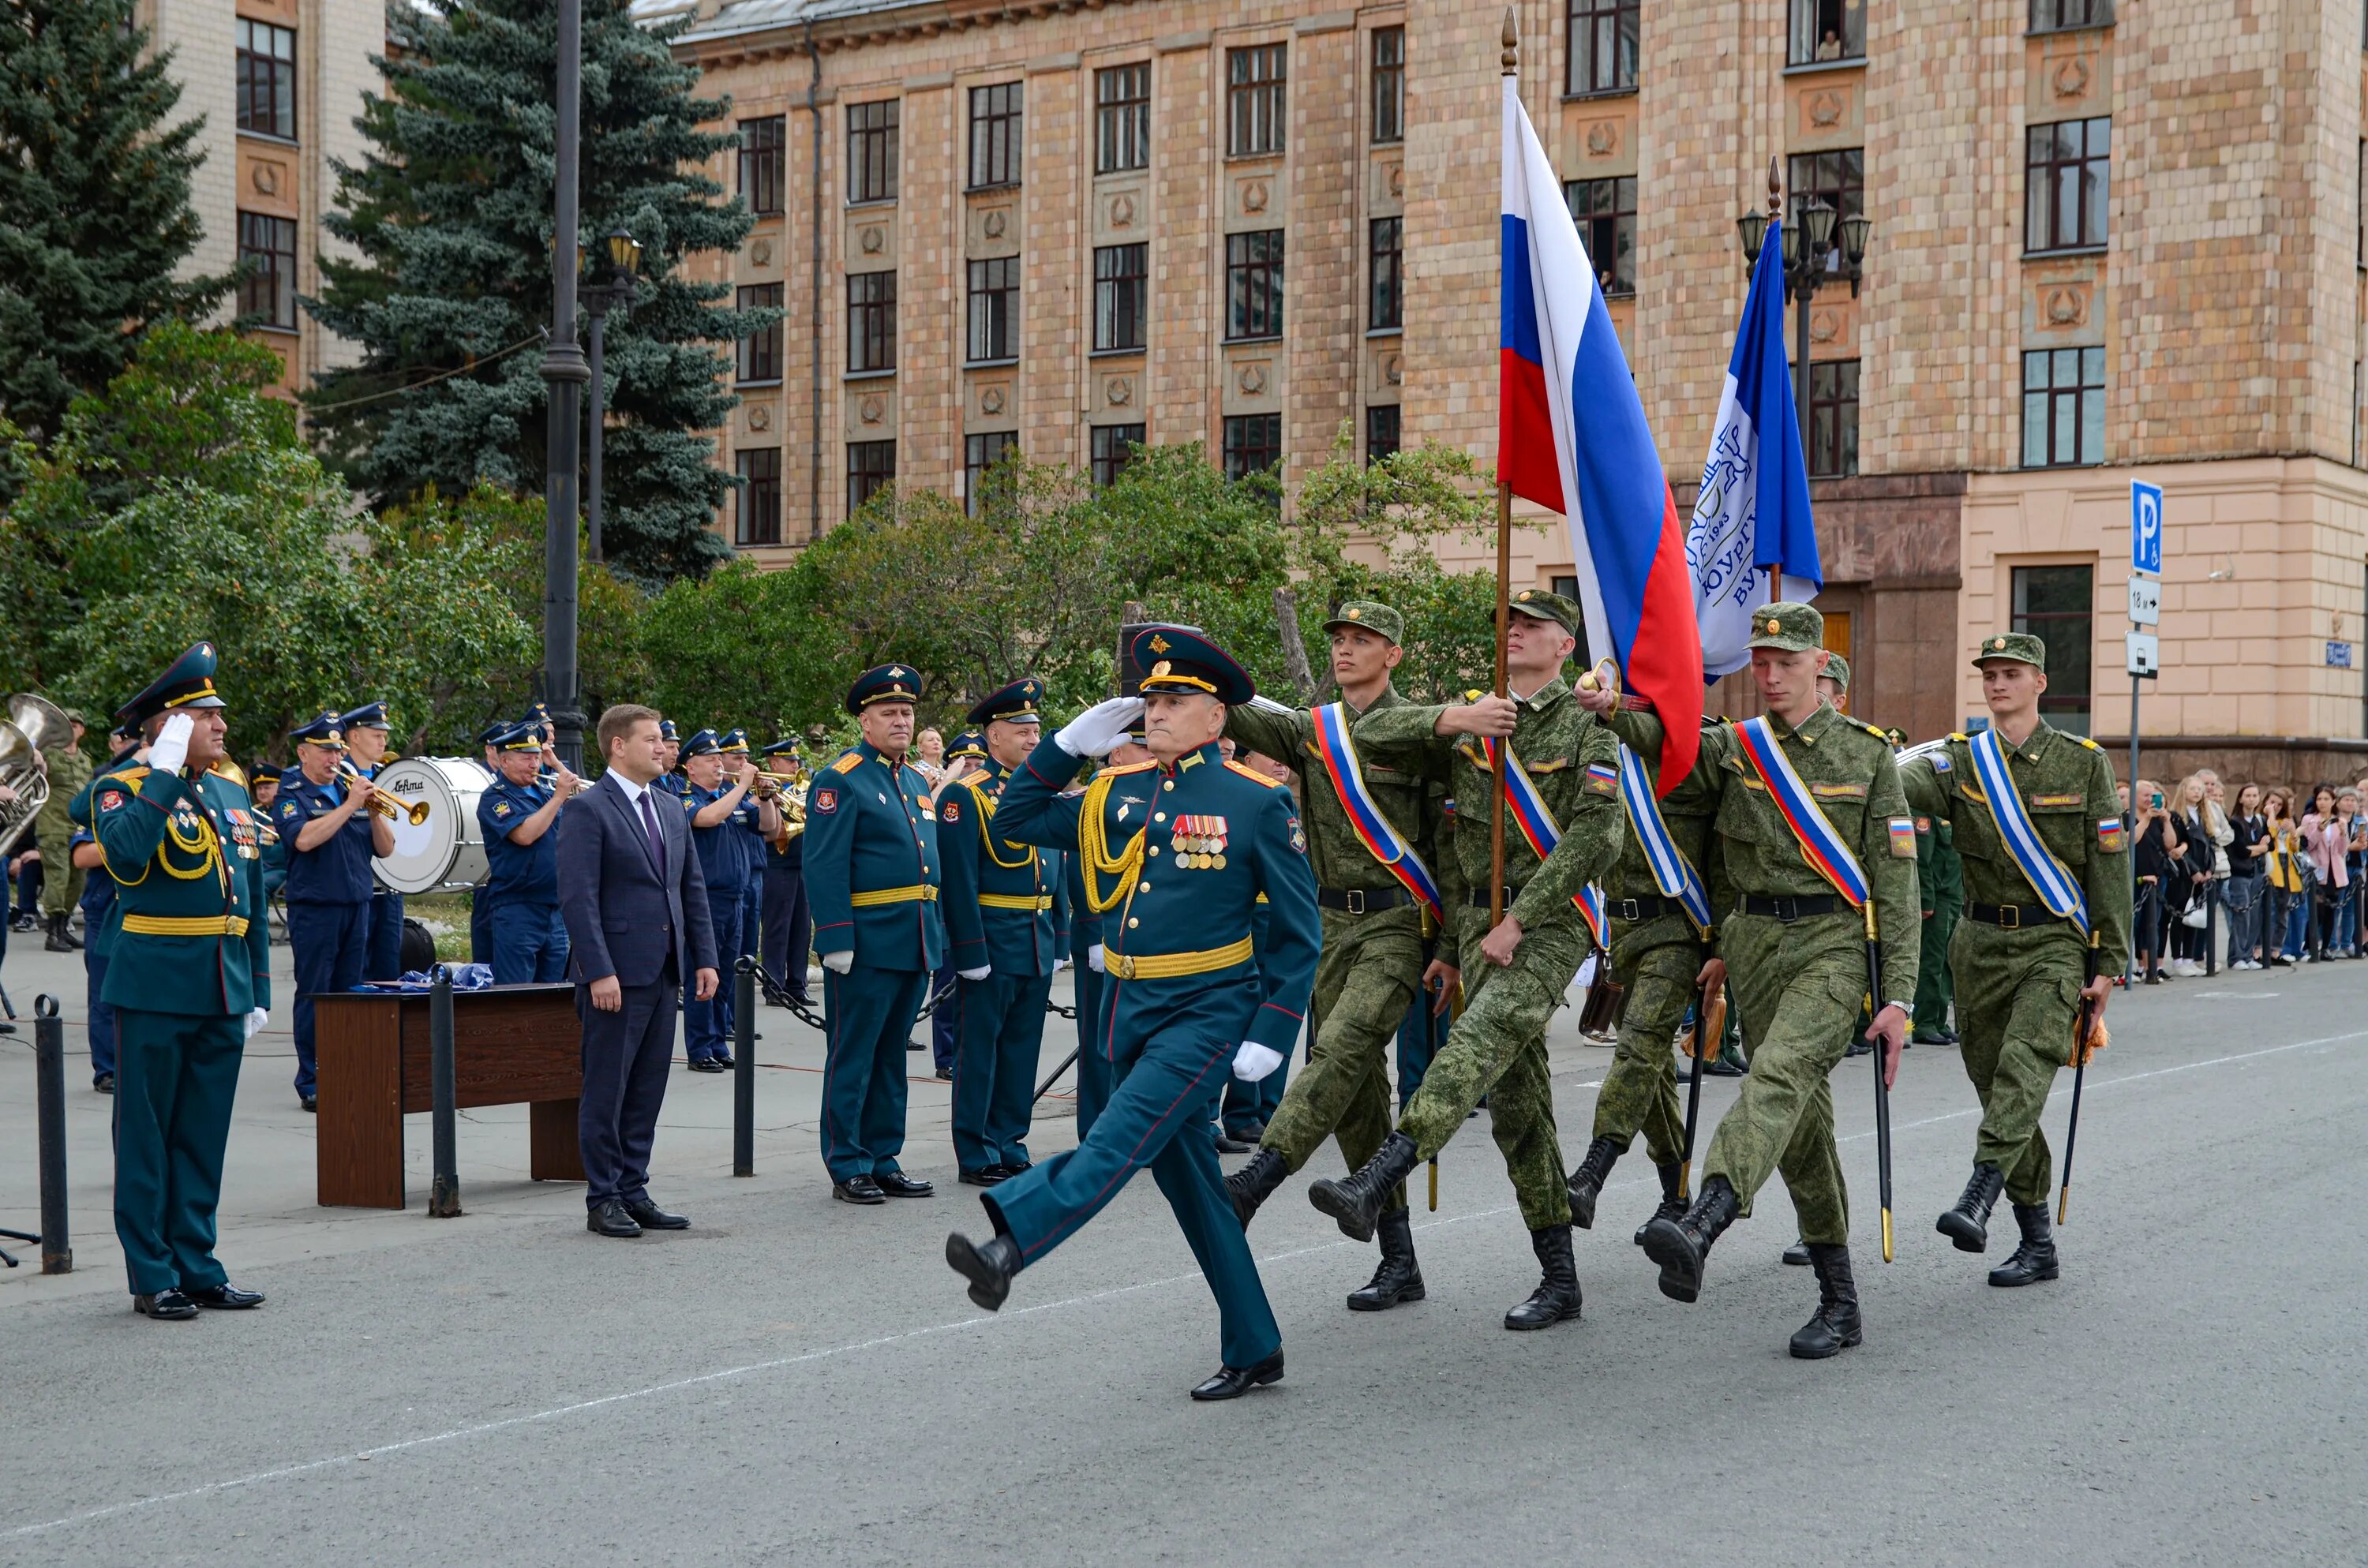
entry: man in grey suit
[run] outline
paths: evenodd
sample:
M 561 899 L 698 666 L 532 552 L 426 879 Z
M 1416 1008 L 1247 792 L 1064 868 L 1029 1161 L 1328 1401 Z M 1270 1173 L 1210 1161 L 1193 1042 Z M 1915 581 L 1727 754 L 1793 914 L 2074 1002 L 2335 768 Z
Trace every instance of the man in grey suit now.
M 718 988 L 717 958 L 702 875 L 679 797 L 652 789 L 663 771 L 665 750 L 656 710 L 620 704 L 604 710 L 595 733 L 607 769 L 595 788 L 560 819 L 555 831 L 558 887 L 582 1031 L 583 1083 L 578 1137 L 587 1180 L 588 1230 L 598 1235 L 629 1239 L 647 1229 L 686 1229 L 689 1220 L 655 1206 L 646 1191 L 648 1160 L 672 1055 L 682 974 L 690 973 L 694 998 L 706 1001 Z

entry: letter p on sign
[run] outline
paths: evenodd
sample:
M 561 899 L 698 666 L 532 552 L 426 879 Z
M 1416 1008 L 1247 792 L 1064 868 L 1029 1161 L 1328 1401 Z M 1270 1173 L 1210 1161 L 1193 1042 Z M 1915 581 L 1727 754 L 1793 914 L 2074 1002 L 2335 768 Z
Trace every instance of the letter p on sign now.
M 2159 576 L 2163 556 L 2163 492 L 2159 486 L 2133 480 L 2131 508 L 2132 532 L 2132 566 L 2135 571 Z

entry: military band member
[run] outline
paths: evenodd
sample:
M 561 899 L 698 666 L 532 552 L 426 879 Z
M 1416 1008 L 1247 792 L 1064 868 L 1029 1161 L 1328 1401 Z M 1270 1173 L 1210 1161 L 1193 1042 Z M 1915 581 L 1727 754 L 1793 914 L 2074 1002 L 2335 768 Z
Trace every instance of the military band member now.
M 494 903 L 489 888 L 479 885 L 471 895 L 471 961 L 491 966 L 494 960 L 492 916 Z M 522 721 L 498 719 L 486 725 L 478 734 L 482 765 L 489 779 L 497 779 L 501 775 L 500 756 L 495 743 Z
M 476 809 L 491 870 L 486 889 L 495 903 L 492 924 L 494 979 L 497 984 L 555 983 L 565 978 L 569 942 L 559 907 L 553 828 L 574 795 L 576 777 L 562 765 L 546 783 L 541 774 L 542 739 L 538 727 L 522 723 L 507 732 L 495 744 L 500 775 L 481 796 Z
M 222 700 L 211 683 L 218 661 L 211 644 L 199 643 L 119 712 L 151 742 L 147 764 L 113 767 L 89 798 L 93 828 L 120 899 L 105 996 L 116 1009 L 120 1055 L 115 1116 L 115 1214 L 135 1311 L 154 1320 L 187 1320 L 205 1310 L 259 1307 L 264 1296 L 232 1286 L 215 1255 L 216 1218 L 224 1154 L 244 1044 L 264 1023 L 269 1003 L 269 957 L 257 827 L 245 790 L 217 767 L 227 759 Z
M 349 991 L 363 981 L 373 856 L 391 854 L 394 843 L 389 820 L 370 807 L 376 791 L 369 781 L 338 772 L 347 752 L 337 714 L 325 712 L 292 733 L 300 769 L 292 778 L 283 773 L 274 821 L 290 858 L 285 891 L 286 918 L 295 972 L 294 1035 L 298 1064 L 294 1085 L 303 1109 L 316 1110 L 313 997 L 322 993 Z
M 760 917 L 767 840 L 779 828 L 779 809 L 769 795 L 760 796 L 755 782 L 761 769 L 746 729 L 735 726 L 723 733 L 721 748 L 726 769 L 750 788 L 744 807 L 755 835 L 744 835 L 739 846 L 744 868 L 741 930 L 732 945 L 735 957 L 761 955 Z M 737 984 L 727 994 L 723 1013 L 727 1063 L 731 1043 L 736 1040 Z
M 791 821 L 787 810 L 780 810 L 780 825 L 766 838 L 760 914 L 761 960 L 771 978 L 800 1006 L 810 1006 L 808 961 L 811 946 L 811 917 L 803 883 L 803 823 Z M 803 757 L 797 739 L 786 736 L 763 748 L 765 771 L 780 780 L 785 793 L 803 778 Z
M 687 791 L 684 801 L 704 880 L 714 938 L 726 972 L 743 953 L 748 866 L 762 847 L 760 835 L 772 811 L 748 799 L 749 777 L 744 739 L 739 753 L 727 758 L 723 738 L 711 729 L 700 729 L 680 748 Z M 684 1030 L 689 1066 L 695 1072 L 722 1072 L 733 1064 L 730 1049 L 734 1021 L 730 984 L 720 984 L 714 996 L 704 1001 L 686 994 Z
M 392 980 L 402 974 L 401 949 L 404 918 L 404 896 L 375 882 L 369 907 L 364 971 L 366 980 Z M 390 749 L 391 726 L 385 701 L 371 701 L 340 715 L 338 722 L 347 743 L 348 761 L 359 774 L 376 783 L 385 767 L 398 759 Z
M 79 710 L 64 710 L 68 729 L 64 744 L 51 750 L 35 752 L 35 765 L 48 777 L 49 797 L 35 817 L 32 835 L 43 870 L 40 905 L 46 929 L 44 948 L 49 952 L 78 951 L 84 944 L 72 934 L 71 916 L 84 892 L 86 872 L 74 865 L 70 844 L 74 829 L 68 808 L 94 775 L 93 764 L 82 749 L 86 728 Z
M 1578 1317 L 1583 1301 L 1572 1256 L 1572 1210 L 1554 1123 L 1545 1044 L 1546 1028 L 1594 940 L 1575 899 L 1614 864 L 1626 829 L 1618 793 L 1617 744 L 1611 732 L 1576 703 L 1561 672 L 1577 646 L 1579 610 L 1568 598 L 1527 588 L 1513 597 L 1506 643 L 1509 699 L 1478 696 L 1468 705 L 1392 708 L 1366 715 L 1354 733 L 1360 754 L 1404 768 L 1452 767 L 1452 797 L 1462 803 L 1451 841 L 1460 907 L 1450 907 L 1459 959 L 1433 960 L 1435 976 L 1463 986 L 1467 1004 L 1379 1153 L 1348 1179 L 1312 1185 L 1310 1201 L 1357 1240 L 1369 1238 L 1406 1175 L 1449 1142 L 1484 1096 L 1543 1274 L 1536 1290 L 1505 1315 L 1508 1329 L 1539 1329 Z M 1514 799 L 1507 804 L 1504 919 L 1492 930 L 1486 927 L 1492 858 L 1486 806 L 1509 731 Z
M 2132 889 L 2112 766 L 2096 743 L 2050 727 L 2038 710 L 2046 685 L 2044 643 L 2034 634 L 2010 631 L 1987 638 L 1975 657 L 1991 722 L 1987 732 L 1921 749 L 1902 767 L 1903 784 L 1915 811 L 1952 824 L 1966 887 L 1965 918 L 1954 931 L 1949 963 L 1958 989 L 1962 1056 L 1983 1108 L 1972 1176 L 1958 1202 L 1936 1225 L 1963 1252 L 1985 1251 L 1988 1217 L 2002 1190 L 2012 1205 L 2022 1241 L 2007 1263 L 1988 1274 L 1993 1286 L 2016 1287 L 2057 1278 L 2059 1267 L 2045 1202 L 2053 1178 L 2051 1153 L 2040 1123 L 2057 1070 L 2071 1061 L 2075 1021 L 2084 1003 L 2101 1017 L 2130 941 Z
M 1695 776 L 1715 785 L 1717 849 L 1736 902 L 1719 923 L 1719 951 L 1701 976 L 1706 991 L 1725 983 L 1741 1018 L 1752 1066 L 1708 1146 L 1699 1196 L 1682 1218 L 1650 1221 L 1644 1241 L 1664 1294 L 1680 1302 L 1697 1300 L 1710 1246 L 1781 1169 L 1820 1287 L 1819 1310 L 1789 1343 L 1793 1357 L 1820 1359 L 1861 1342 L 1862 1331 L 1850 1257 L 1847 1195 L 1834 1141 L 1830 1072 L 1842 1059 L 1868 987 L 1864 905 L 1871 898 L 1884 949 L 1883 983 L 1869 1032 L 1881 1041 L 1886 1082 L 1896 1073 L 1918 958 L 1913 828 L 1886 734 L 1832 710 L 1815 684 L 1826 659 L 1823 616 L 1806 604 L 1778 602 L 1756 611 L 1751 665 L 1766 716 L 1704 732 Z M 1649 721 L 1623 712 L 1618 722 L 1625 736 Z
M 1196 1400 L 1228 1400 L 1282 1377 L 1281 1340 L 1206 1130 L 1229 1062 L 1243 1077 L 1260 1077 L 1296 1040 L 1307 1005 L 1320 937 L 1315 882 L 1306 864 L 1304 833 L 1288 790 L 1223 758 L 1217 745 L 1228 707 L 1250 700 L 1254 686 L 1231 657 L 1202 636 L 1178 627 L 1148 627 L 1133 642 L 1144 697 L 1107 700 L 1037 747 L 1008 785 L 995 822 L 998 836 L 1082 855 L 1090 905 L 1105 915 L 1108 1044 L 1117 1085 L 1083 1142 L 981 1194 L 996 1233 L 983 1244 L 950 1234 L 947 1260 L 968 1279 L 971 1301 L 991 1311 L 1004 1304 L 1013 1278 L 1076 1233 L 1146 1165 L 1170 1205 L 1221 1309 L 1222 1368 L 1190 1392 Z M 1082 796 L 1061 793 L 1087 756 L 1106 754 L 1139 710 L 1156 765 L 1104 768 Z M 1264 970 L 1251 959 L 1251 916 L 1261 891 L 1269 897 L 1270 929 Z
M 1324 939 L 1313 987 L 1312 1051 L 1268 1120 L 1252 1159 L 1226 1181 L 1245 1227 L 1266 1199 L 1332 1137 L 1352 1172 L 1372 1158 L 1394 1126 L 1387 1050 L 1417 994 L 1425 964 L 1425 925 L 1440 892 L 1436 800 L 1428 768 L 1401 767 L 1359 751 L 1350 733 L 1363 716 L 1408 706 L 1391 682 L 1402 656 L 1403 617 L 1384 603 L 1350 600 L 1325 622 L 1342 701 L 1320 710 L 1287 710 L 1263 703 L 1232 710 L 1226 732 L 1247 747 L 1292 762 L 1307 780 L 1303 805 Z M 1350 1310 L 1377 1311 L 1425 1297 L 1403 1183 L 1391 1192 L 1377 1224 L 1382 1259 L 1370 1282 L 1346 1298 Z
M 996 811 L 1013 769 L 1026 761 L 1041 735 L 1042 682 L 1027 677 L 1009 683 L 970 709 L 968 719 L 981 730 L 987 756 L 977 771 L 951 772 L 937 794 L 944 894 L 939 903 L 958 987 L 950 1003 L 957 1019 L 958 1041 L 951 1131 L 963 1184 L 989 1187 L 1028 1169 L 1031 1163 L 1026 1145 L 1048 999 L 1065 940 L 1055 912 L 1060 858 L 1028 843 L 1007 840 L 993 829 Z
M 665 766 L 656 787 L 678 799 L 686 798 L 688 782 L 680 769 L 681 742 L 675 721 L 664 718 L 659 723 Z
M 906 1043 L 933 972 L 944 959 L 945 933 L 938 905 L 942 874 L 938 826 L 925 777 L 908 760 L 920 676 L 913 667 L 893 663 L 866 671 L 850 686 L 845 708 L 858 719 L 862 739 L 818 774 L 809 792 L 806 870 L 816 950 L 825 968 L 825 1062 L 820 1145 L 837 1199 L 860 1205 L 880 1205 L 886 1197 L 929 1197 L 932 1184 L 905 1176 L 898 1164 L 906 1129 Z
M 274 809 L 283 770 L 273 765 L 257 763 L 249 775 L 254 812 L 259 824 L 267 901 L 279 897 L 287 877 L 288 850 L 273 824 L 276 819 Z

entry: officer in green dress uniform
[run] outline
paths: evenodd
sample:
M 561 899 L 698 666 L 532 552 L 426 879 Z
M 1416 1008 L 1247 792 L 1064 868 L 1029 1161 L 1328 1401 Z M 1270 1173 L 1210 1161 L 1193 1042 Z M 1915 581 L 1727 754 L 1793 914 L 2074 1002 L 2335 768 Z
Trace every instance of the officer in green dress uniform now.
M 2075 1020 L 2085 1001 L 2100 1018 L 2126 955 L 2133 922 L 2127 846 L 2110 761 L 2094 741 L 2054 729 L 2039 714 L 2045 685 L 2045 646 L 2034 634 L 2006 631 L 1985 640 L 1975 656 L 1991 721 L 1989 736 L 1955 735 L 1916 752 L 1901 769 L 1907 797 L 1917 812 L 1953 824 L 1966 884 L 1965 917 L 1954 932 L 1949 961 L 1958 988 L 1962 1058 L 1983 1107 L 1971 1177 L 1959 1201 L 1936 1225 L 1963 1252 L 1985 1251 L 1988 1219 L 2001 1190 L 2012 1204 L 2022 1241 L 2007 1263 L 1988 1275 L 1992 1285 L 2014 1287 L 2057 1278 L 2059 1267 L 2045 1202 L 2053 1178 L 2051 1153 L 2040 1123 L 2057 1071 L 2072 1060 Z
M 1110 1099 L 1081 1143 L 981 1194 L 996 1233 L 982 1244 L 950 1234 L 947 1260 L 968 1279 L 973 1303 L 999 1309 L 1020 1268 L 1034 1267 L 1109 1203 L 1134 1173 L 1147 1165 L 1170 1205 L 1221 1309 L 1222 1367 L 1191 1392 L 1195 1400 L 1228 1400 L 1282 1377 L 1281 1335 L 1224 1185 L 1209 1125 L 1228 1064 L 1242 1078 L 1262 1077 L 1298 1037 L 1311 991 L 1320 929 L 1303 825 L 1287 789 L 1221 756 L 1225 708 L 1250 701 L 1255 687 L 1235 660 L 1201 634 L 1178 626 L 1142 628 L 1132 649 L 1144 695 L 1102 702 L 1038 747 L 1008 785 L 995 824 L 998 836 L 1081 854 L 1090 904 L 1105 915 L 1108 1053 L 1117 1075 Z M 1082 796 L 1062 793 L 1087 756 L 1106 754 L 1139 711 L 1155 764 L 1104 768 Z M 1261 891 L 1269 898 L 1269 929 L 1263 966 L 1252 958 L 1251 918 Z
M 1379 1150 L 1394 1124 L 1387 1049 L 1417 999 L 1425 966 L 1426 903 L 1381 858 L 1405 850 L 1435 877 L 1442 871 L 1437 840 L 1439 795 L 1432 769 L 1403 767 L 1338 744 L 1365 715 L 1407 706 L 1391 680 L 1402 658 L 1403 618 L 1394 608 L 1375 601 L 1348 601 L 1326 621 L 1341 701 L 1326 713 L 1261 701 L 1232 710 L 1225 733 L 1242 745 L 1284 762 L 1300 772 L 1309 858 L 1318 884 L 1324 942 L 1313 989 L 1312 1050 L 1269 1119 L 1254 1156 L 1226 1181 L 1244 1226 L 1290 1174 L 1303 1167 L 1327 1138 L 1336 1138 L 1349 1170 L 1360 1168 Z M 1382 1260 L 1370 1282 L 1346 1298 L 1350 1310 L 1377 1311 L 1425 1297 L 1413 1245 L 1409 1208 L 1401 1182 L 1377 1221 Z M 1356 778 L 1335 777 L 1353 766 Z
M 967 719 L 980 729 L 986 756 L 978 769 L 951 776 L 936 795 L 944 892 L 939 905 L 947 929 L 949 960 L 956 969 L 957 1052 L 952 1081 L 951 1135 L 962 1183 L 985 1187 L 1018 1175 L 1031 1165 L 1026 1145 L 1050 989 L 1066 944 L 1055 910 L 1061 869 L 1058 854 L 1006 839 L 993 828 L 996 812 L 1014 767 L 1025 762 L 1040 738 L 1042 684 L 1032 677 L 1012 681 L 970 709 Z
M 120 1059 L 115 1113 L 115 1213 L 135 1311 L 156 1320 L 186 1320 L 207 1309 L 244 1309 L 261 1305 L 263 1294 L 233 1288 L 214 1254 L 222 1168 L 244 1046 L 268 1016 L 269 959 L 257 824 L 245 788 L 215 767 L 225 763 L 223 706 L 211 683 L 218 658 L 211 643 L 199 643 L 118 712 L 120 721 L 140 725 L 151 746 L 147 764 L 115 767 L 88 797 L 93 829 L 120 891 L 106 999 L 116 1008 Z
M 1504 1317 L 1508 1329 L 1538 1329 L 1579 1317 L 1583 1300 L 1572 1256 L 1572 1211 L 1554 1116 L 1544 1034 L 1593 943 L 1574 898 L 1614 866 L 1624 833 L 1614 734 L 1575 701 L 1561 672 L 1577 644 L 1579 608 L 1565 597 L 1527 588 L 1513 596 L 1506 643 L 1509 699 L 1475 695 L 1468 705 L 1395 707 L 1368 713 L 1355 728 L 1357 748 L 1368 758 L 1416 772 L 1452 768 L 1451 796 L 1459 803 L 1444 878 L 1463 892 L 1450 909 L 1459 962 L 1434 961 L 1432 973 L 1463 983 L 1467 1005 L 1382 1149 L 1349 1178 L 1313 1183 L 1309 1199 L 1357 1240 L 1371 1238 L 1404 1177 L 1449 1142 L 1484 1096 L 1543 1274 L 1539 1286 Z M 1493 758 L 1508 731 L 1511 754 L 1560 836 L 1543 857 L 1507 807 L 1504 918 L 1491 930 L 1486 924 L 1492 857 L 1486 804 L 1498 784 Z
M 1825 660 L 1823 616 L 1807 604 L 1778 602 L 1756 611 L 1751 665 L 1766 717 L 1705 732 L 1695 774 L 1714 789 L 1722 885 L 1733 889 L 1733 906 L 1720 920 L 1718 951 L 1700 977 L 1706 988 L 1727 983 L 1747 1039 L 1751 1069 L 1708 1146 L 1700 1194 L 1682 1218 L 1648 1222 L 1644 1246 L 1671 1300 L 1696 1301 L 1711 1245 L 1781 1169 L 1820 1287 L 1820 1307 L 1789 1344 L 1793 1357 L 1820 1359 L 1861 1342 L 1862 1330 L 1850 1259 L 1847 1196 L 1834 1141 L 1830 1072 L 1842 1059 L 1867 991 L 1865 900 L 1871 898 L 1884 949 L 1883 983 L 1871 1030 L 1883 1044 L 1885 1080 L 1896 1074 L 1918 953 L 1912 824 L 1886 733 L 1842 716 L 1825 702 L 1815 683 Z M 1648 715 L 1622 712 L 1613 722 L 1631 744 L 1656 727 Z M 1821 873 L 1810 858 L 1812 842 L 1833 874 Z

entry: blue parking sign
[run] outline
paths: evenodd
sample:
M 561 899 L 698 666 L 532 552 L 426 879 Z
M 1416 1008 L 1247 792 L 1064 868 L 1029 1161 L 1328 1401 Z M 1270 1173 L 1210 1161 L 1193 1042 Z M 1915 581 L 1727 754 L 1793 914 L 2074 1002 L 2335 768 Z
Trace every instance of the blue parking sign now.
M 2162 571 L 2164 493 L 2159 486 L 2134 480 L 2131 486 L 2132 565 L 2135 571 L 2158 576 Z

